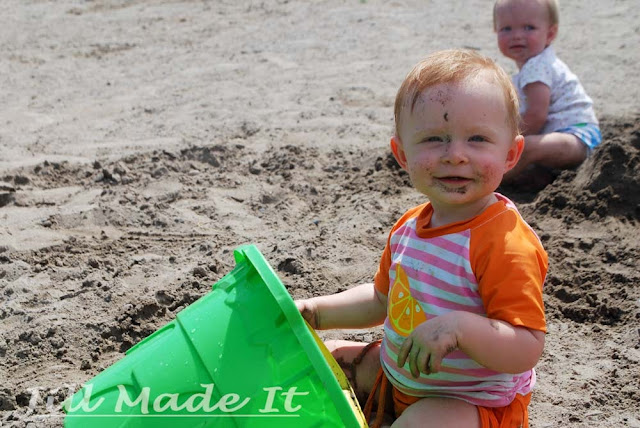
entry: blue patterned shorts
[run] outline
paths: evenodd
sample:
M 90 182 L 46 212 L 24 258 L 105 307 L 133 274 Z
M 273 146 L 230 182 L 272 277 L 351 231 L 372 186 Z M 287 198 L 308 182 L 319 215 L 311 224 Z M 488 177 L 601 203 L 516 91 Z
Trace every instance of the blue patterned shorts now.
M 557 130 L 555 132 L 572 134 L 581 140 L 588 148 L 590 153 L 602 142 L 602 136 L 598 125 L 590 123 L 581 123 Z

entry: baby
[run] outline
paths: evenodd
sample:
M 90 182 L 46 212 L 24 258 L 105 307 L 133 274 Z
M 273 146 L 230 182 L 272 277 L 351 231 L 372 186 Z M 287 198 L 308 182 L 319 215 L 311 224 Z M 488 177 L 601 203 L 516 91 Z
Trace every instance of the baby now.
M 518 131 L 518 98 L 508 75 L 490 59 L 468 50 L 447 50 L 432 54 L 414 67 L 401 85 L 395 100 L 395 132 L 390 145 L 398 164 L 408 173 L 415 188 L 429 201 L 407 210 L 391 229 L 373 283 L 359 285 L 341 293 L 295 302 L 304 318 L 316 329 L 361 328 L 384 324 L 383 341 L 369 344 L 339 340 L 326 343 L 338 361 L 342 362 L 360 400 L 367 399 L 366 414 L 377 400 L 376 428 L 386 421 L 395 428 L 406 427 L 511 427 L 528 426 L 527 408 L 535 381 L 534 367 L 543 350 L 546 327 L 541 289 L 548 269 L 547 255 L 534 231 L 528 226 L 510 200 L 495 192 L 505 173 L 518 163 L 525 143 Z
M 525 147 L 519 163 L 505 177 L 505 182 L 524 183 L 532 179 L 538 182 L 537 187 L 542 187 L 552 180 L 550 170 L 571 168 L 581 164 L 602 139 L 591 101 L 577 78 L 561 60 L 557 58 L 551 44 L 558 32 L 558 5 L 556 0 L 497 0 L 494 6 L 494 29 L 497 35 L 499 49 L 505 56 L 515 61 L 519 71 L 513 78 L 520 100 L 520 129 L 525 137 Z

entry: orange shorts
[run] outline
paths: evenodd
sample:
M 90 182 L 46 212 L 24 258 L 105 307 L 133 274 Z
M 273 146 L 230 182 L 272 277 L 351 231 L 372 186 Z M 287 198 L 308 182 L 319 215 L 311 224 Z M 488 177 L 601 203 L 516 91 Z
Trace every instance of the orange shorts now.
M 482 428 L 528 428 L 528 412 L 527 408 L 531 398 L 531 393 L 524 395 L 516 394 L 515 399 L 508 405 L 504 407 L 485 407 L 477 406 Z M 410 396 L 405 394 L 393 387 L 392 392 L 394 412 L 397 417 L 410 405 L 420 400 L 420 397 Z

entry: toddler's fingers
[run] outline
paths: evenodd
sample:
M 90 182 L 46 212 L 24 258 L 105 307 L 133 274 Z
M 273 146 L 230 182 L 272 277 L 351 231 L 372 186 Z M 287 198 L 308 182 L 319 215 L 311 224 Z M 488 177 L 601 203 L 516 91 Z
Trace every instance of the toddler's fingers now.
M 411 373 L 414 378 L 418 378 L 420 375 L 420 371 L 418 367 L 418 355 L 419 351 L 412 350 L 410 353 L 409 358 L 409 364 Z
M 294 302 L 298 310 L 305 320 L 309 323 L 310 311 L 305 301 L 296 300 Z
M 432 356 L 429 352 L 425 350 L 421 350 L 418 356 L 417 361 L 417 366 L 418 368 L 422 373 L 429 374 L 431 373 L 430 362 Z
M 412 347 L 412 339 L 411 337 L 407 337 L 403 343 L 398 353 L 397 364 L 399 368 L 403 367 L 405 364 L 410 351 Z
M 441 367 L 442 358 L 433 354 L 431 354 L 428 363 L 428 367 L 430 371 L 431 374 L 439 372 Z
M 296 300 L 294 302 L 298 310 L 301 314 L 303 318 L 307 321 L 312 328 L 318 329 L 319 325 L 318 315 L 315 310 L 315 307 L 306 300 Z

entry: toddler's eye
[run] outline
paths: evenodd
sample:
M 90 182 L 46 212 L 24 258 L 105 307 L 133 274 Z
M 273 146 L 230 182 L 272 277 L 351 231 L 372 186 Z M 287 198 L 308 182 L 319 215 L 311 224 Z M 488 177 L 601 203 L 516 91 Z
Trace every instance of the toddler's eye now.
M 506 32 L 511 31 L 511 27 L 510 26 L 507 26 L 500 28 L 499 32 Z
M 439 136 L 430 136 L 423 139 L 424 142 L 439 142 L 443 141 L 443 138 Z
M 535 30 L 535 26 L 531 25 L 526 25 L 525 28 L 526 31 L 531 31 Z
M 487 138 L 483 137 L 485 136 L 478 135 L 474 135 L 469 138 L 470 141 L 477 142 L 482 142 L 487 141 Z

